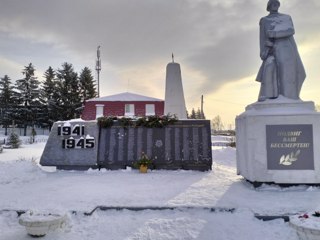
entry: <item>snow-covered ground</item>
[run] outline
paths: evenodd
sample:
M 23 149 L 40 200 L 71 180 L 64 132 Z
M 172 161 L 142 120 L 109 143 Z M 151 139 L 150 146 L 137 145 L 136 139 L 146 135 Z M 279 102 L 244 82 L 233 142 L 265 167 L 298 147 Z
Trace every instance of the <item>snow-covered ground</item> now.
M 18 149 L 5 149 L 0 155 L 0 240 L 30 239 L 23 227 L 19 225 L 16 211 L 25 210 L 57 212 L 62 211 L 68 213 L 69 221 L 67 227 L 59 231 L 50 232 L 45 238 L 58 240 L 62 239 L 75 240 L 84 239 L 145 240 L 149 239 L 162 240 L 181 239 L 185 240 L 197 239 L 238 240 L 257 239 L 261 240 L 282 239 L 298 240 L 296 233 L 287 223 L 280 219 L 264 222 L 255 218 L 254 214 L 267 215 L 287 215 L 312 211 L 320 209 L 320 188 L 307 186 L 292 187 L 284 189 L 276 186 L 265 186 L 255 189 L 240 176 L 236 175 L 235 149 L 227 147 L 213 147 L 213 170 L 209 172 L 185 171 L 169 171 L 159 170 L 140 175 L 137 170 L 130 169 L 115 171 L 98 170 L 78 171 L 57 171 L 51 168 L 43 168 L 38 165 L 45 143 L 41 142 L 36 144 L 24 145 Z M 83 214 L 93 210 L 96 206 L 119 207 L 150 207 L 149 210 L 135 211 L 129 210 L 109 210 L 105 211 L 97 210 L 90 216 Z M 177 207 L 172 210 L 150 210 L 153 207 Z M 211 208 L 219 209 L 224 211 L 211 211 Z M 228 209 L 235 209 L 232 213 Z

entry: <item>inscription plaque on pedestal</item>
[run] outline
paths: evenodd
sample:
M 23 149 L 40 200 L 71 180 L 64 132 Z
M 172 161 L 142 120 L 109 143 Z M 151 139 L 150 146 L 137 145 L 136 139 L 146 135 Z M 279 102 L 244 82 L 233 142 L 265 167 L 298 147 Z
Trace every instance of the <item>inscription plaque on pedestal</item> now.
M 296 125 L 267 125 L 266 128 L 267 160 L 267 165 L 269 170 L 314 170 L 314 162 L 313 139 L 313 129 L 312 125 L 302 124 Z

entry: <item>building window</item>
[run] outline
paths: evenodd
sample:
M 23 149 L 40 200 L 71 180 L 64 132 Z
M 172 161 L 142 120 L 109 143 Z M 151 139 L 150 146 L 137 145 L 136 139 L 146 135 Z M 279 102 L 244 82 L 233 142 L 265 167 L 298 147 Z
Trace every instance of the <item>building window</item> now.
M 133 116 L 135 115 L 134 108 L 134 104 L 125 104 L 125 116 Z
M 146 104 L 146 116 L 155 115 L 155 105 L 153 104 Z
M 97 104 L 96 107 L 96 119 L 100 117 L 103 117 L 104 115 L 104 105 L 100 104 Z

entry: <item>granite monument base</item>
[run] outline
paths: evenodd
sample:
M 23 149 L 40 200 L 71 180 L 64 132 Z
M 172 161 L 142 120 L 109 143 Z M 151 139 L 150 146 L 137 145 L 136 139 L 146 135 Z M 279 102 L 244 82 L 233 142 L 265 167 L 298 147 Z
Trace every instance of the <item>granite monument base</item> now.
M 250 182 L 257 183 L 298 184 L 320 184 L 320 149 L 315 146 L 320 146 L 320 113 L 315 111 L 315 107 L 313 102 L 304 102 L 300 100 L 290 100 L 280 96 L 278 99 L 255 103 L 247 106 L 246 111 L 236 118 L 237 172 Z
M 59 169 L 72 170 L 86 170 L 90 168 L 104 168 L 112 170 L 124 169 L 128 166 L 133 167 L 140 157 L 143 151 L 152 161 L 152 169 L 160 169 L 175 170 L 179 169 L 205 171 L 211 170 L 212 164 L 211 138 L 210 121 L 206 120 L 181 120 L 161 128 L 155 127 L 151 128 L 140 126 L 129 126 L 125 127 L 118 121 L 114 121 L 113 125 L 108 127 L 99 127 L 96 121 L 75 121 L 57 122 L 54 124 L 40 161 L 41 166 L 55 166 Z

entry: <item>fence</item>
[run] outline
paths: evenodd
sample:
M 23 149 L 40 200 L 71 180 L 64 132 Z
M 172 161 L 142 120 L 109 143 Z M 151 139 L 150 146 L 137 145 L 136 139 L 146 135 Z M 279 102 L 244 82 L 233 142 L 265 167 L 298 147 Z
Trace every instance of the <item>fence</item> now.
M 35 136 L 34 142 L 33 139 L 30 137 L 32 136 L 20 137 L 21 144 L 29 144 L 36 143 L 47 142 L 48 136 L 43 136 L 44 135 L 40 136 Z M 0 146 L 3 145 L 5 145 L 7 141 L 7 137 L 0 137 Z
M 217 147 L 225 147 L 229 146 L 234 147 L 236 146 L 236 137 L 234 136 L 219 136 L 213 135 L 211 136 L 212 146 Z
M 7 128 L 7 135 L 8 135 L 13 131 L 19 135 L 19 136 L 23 136 L 24 134 L 24 128 Z M 48 128 L 35 128 L 36 134 L 37 135 L 44 135 L 48 136 L 50 132 Z M 32 134 L 32 127 L 28 127 L 27 129 L 26 136 L 31 136 Z M 0 128 L 0 136 L 5 136 L 5 128 L 1 127 Z
M 27 128 L 27 135 L 25 136 L 23 136 L 24 132 L 24 128 L 8 128 L 7 131 L 7 136 L 5 136 L 5 129 L 1 127 L 0 128 L 0 145 L 5 145 L 7 140 L 7 138 L 10 134 L 13 131 L 20 136 L 21 143 L 24 144 L 36 143 L 45 142 L 47 141 L 49 133 L 50 133 L 49 129 L 41 128 L 35 128 L 36 134 L 36 135 L 33 142 L 32 135 L 32 129 L 31 127 Z

